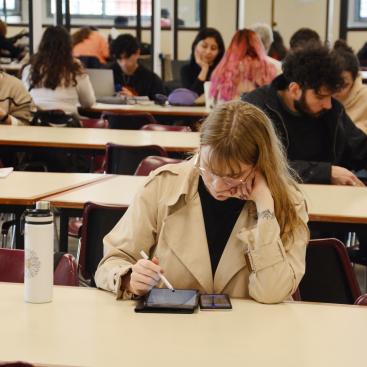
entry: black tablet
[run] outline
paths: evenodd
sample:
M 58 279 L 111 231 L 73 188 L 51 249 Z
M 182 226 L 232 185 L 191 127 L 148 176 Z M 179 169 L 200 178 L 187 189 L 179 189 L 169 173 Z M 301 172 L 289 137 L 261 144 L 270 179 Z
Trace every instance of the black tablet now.
M 199 294 L 197 290 L 179 290 L 171 291 L 170 289 L 162 288 L 153 288 L 146 296 L 139 301 L 135 309 L 135 312 L 145 312 L 168 313 L 193 313 L 198 305 Z

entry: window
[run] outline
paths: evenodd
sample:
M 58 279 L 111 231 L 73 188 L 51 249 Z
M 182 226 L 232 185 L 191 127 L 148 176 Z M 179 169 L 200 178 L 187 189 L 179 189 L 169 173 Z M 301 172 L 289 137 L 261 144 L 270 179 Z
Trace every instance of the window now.
M 349 0 L 348 5 L 348 28 L 354 28 L 367 27 L 367 0 Z
M 137 23 L 137 14 L 138 0 L 70 0 L 70 11 L 72 23 L 80 25 L 83 24 L 92 24 L 98 26 L 102 25 L 111 26 L 115 23 L 118 27 L 136 27 Z M 201 15 L 200 13 L 202 0 L 178 0 L 178 28 L 199 28 Z M 169 28 L 171 24 L 171 18 L 173 15 L 172 0 L 161 0 L 161 22 L 162 28 Z M 152 0 L 140 0 L 141 16 L 141 22 L 143 27 L 151 27 L 152 4 Z M 54 0 L 47 0 L 48 18 L 50 19 L 55 15 L 56 7 Z
M 0 1 L 0 17 L 7 22 L 19 22 L 21 18 L 21 7 L 20 0 L 8 0 L 4 1 Z

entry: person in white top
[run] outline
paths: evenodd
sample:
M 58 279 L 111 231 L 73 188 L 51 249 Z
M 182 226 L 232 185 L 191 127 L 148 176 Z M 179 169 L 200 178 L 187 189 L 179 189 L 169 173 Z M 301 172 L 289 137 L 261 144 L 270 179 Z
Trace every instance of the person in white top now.
M 85 72 L 80 62 L 72 57 L 72 48 L 71 37 L 64 27 L 56 26 L 51 26 L 45 31 L 39 46 L 38 52 L 31 58 L 30 64 L 25 67 L 22 74 L 22 79 L 38 108 L 42 110 L 52 110 L 57 109 L 62 110 L 67 114 L 71 114 L 77 116 L 77 108 L 79 104 L 83 107 L 87 108 L 92 106 L 96 102 L 94 91 L 88 76 Z

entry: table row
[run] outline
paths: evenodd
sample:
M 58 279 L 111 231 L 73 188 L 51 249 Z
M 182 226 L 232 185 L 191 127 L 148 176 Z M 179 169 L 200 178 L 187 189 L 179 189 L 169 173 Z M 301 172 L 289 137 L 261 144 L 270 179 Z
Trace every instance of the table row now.
M 113 294 L 90 288 L 66 287 L 54 287 L 54 300 L 50 303 L 40 305 L 23 303 L 23 284 L 0 283 L 1 300 L 0 305 L 0 361 L 21 360 L 39 365 L 56 366 L 115 366 L 119 365 L 148 366 L 210 366 L 214 367 L 246 365 L 284 367 L 305 366 L 364 366 L 365 332 L 367 328 L 367 307 L 294 302 L 271 305 L 260 304 L 250 300 L 232 299 L 233 310 L 222 312 L 197 311 L 193 314 L 144 314 L 134 313 L 134 301 L 116 301 Z

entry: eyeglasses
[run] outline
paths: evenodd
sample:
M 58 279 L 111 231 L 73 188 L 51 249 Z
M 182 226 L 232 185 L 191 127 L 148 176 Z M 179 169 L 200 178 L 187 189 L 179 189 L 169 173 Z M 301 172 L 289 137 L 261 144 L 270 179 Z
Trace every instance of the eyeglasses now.
M 202 176 L 205 175 L 209 176 L 212 181 L 220 179 L 223 183 L 229 187 L 234 187 L 238 186 L 242 184 L 246 184 L 247 181 L 251 175 L 253 171 L 253 169 L 252 168 L 245 178 L 235 178 L 227 176 L 220 176 L 216 175 L 210 171 L 202 167 L 198 166 L 199 171 Z

